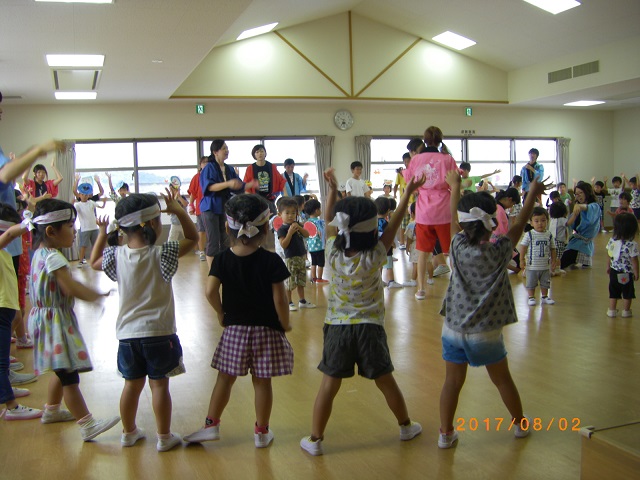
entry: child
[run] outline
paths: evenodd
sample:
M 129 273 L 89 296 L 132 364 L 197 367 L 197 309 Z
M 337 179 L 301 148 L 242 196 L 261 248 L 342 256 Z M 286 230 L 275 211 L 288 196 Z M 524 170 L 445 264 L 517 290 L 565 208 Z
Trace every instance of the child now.
M 122 199 L 129 195 L 129 188 L 128 184 L 122 181 L 118 182 L 117 187 L 117 195 L 113 186 L 112 181 L 112 177 L 110 172 L 105 172 L 106 177 L 107 176 L 110 189 L 109 196 L 116 204 Z
M 318 200 L 312 199 L 305 204 L 304 210 L 310 220 L 315 226 L 317 230 L 317 234 L 313 237 L 307 238 L 307 244 L 308 250 L 311 255 L 311 272 L 312 282 L 318 284 L 328 284 L 328 280 L 323 279 L 323 271 L 325 263 L 325 252 L 324 248 L 325 240 L 325 224 L 324 220 L 320 218 L 321 212 L 321 205 Z
M 557 191 L 551 191 L 549 195 L 546 204 L 547 209 L 554 203 L 561 203 L 561 197 L 559 192 Z
M 28 179 L 28 171 L 25 170 L 22 177 L 23 179 L 23 187 L 28 196 L 32 197 L 34 204 L 44 199 L 57 197 L 59 184 L 63 181 L 63 176 L 56 167 L 56 158 L 54 155 L 51 165 L 56 175 L 56 180 L 48 180 L 48 173 L 43 164 L 36 164 L 33 169 L 34 179 Z
M 93 187 L 88 183 L 83 183 L 78 186 L 78 190 L 80 201 L 74 204 L 80 224 L 79 242 L 78 243 L 80 248 L 78 268 L 84 267 L 87 263 L 85 259 L 86 248 L 89 247 L 89 257 L 91 254 L 91 250 L 97 239 L 98 235 L 98 226 L 96 222 L 96 215 L 95 211 L 96 207 L 103 208 L 103 206 L 99 206 L 93 201 L 88 199 L 93 196 Z
M 185 238 L 182 226 L 179 217 L 174 214 L 170 214 L 170 228 L 168 238 L 169 241 L 178 241 L 181 237 Z M 188 201 L 185 196 L 180 194 L 181 180 L 176 176 L 171 176 L 171 192 L 176 194 L 175 199 L 182 207 L 186 209 L 188 205 Z
M 555 270 L 557 261 L 556 248 L 552 233 L 547 230 L 548 218 L 548 213 L 543 207 L 534 207 L 530 222 L 533 228 L 524 235 L 521 241 L 519 249 L 522 266 L 525 270 L 527 292 L 529 297 L 528 306 L 536 306 L 535 289 L 539 282 L 541 289 L 541 303 L 551 305 L 556 302 L 547 295 L 550 285 L 550 273 Z
M 629 213 L 634 214 L 634 210 L 630 208 L 630 204 L 632 200 L 632 195 L 626 192 L 623 192 L 619 194 L 617 201 L 618 205 L 614 212 L 607 212 L 607 214 L 614 218 L 618 215 L 622 213 Z
M 501 172 L 501 170 L 497 169 L 491 173 L 479 176 L 470 176 L 471 164 L 467 162 L 461 162 L 459 171 L 462 178 L 462 183 L 463 189 L 472 192 L 476 192 L 478 184 L 484 179 Z
M 54 199 L 46 199 L 37 204 L 33 217 L 35 254 L 32 259 L 30 281 L 30 297 L 32 308 L 29 314 L 29 323 L 34 335 L 34 368 L 37 375 L 53 370 L 55 374 L 50 380 L 42 423 L 50 423 L 77 420 L 83 441 L 89 441 L 116 425 L 121 419 L 116 416 L 102 420 L 93 418 L 86 405 L 79 387 L 79 373 L 92 370 L 92 365 L 73 310 L 74 298 L 94 302 L 103 295 L 72 278 L 67 260 L 59 250 L 73 246 L 75 234 L 76 211 L 72 204 Z M 69 410 L 62 409 L 60 404 L 63 398 Z
M 507 234 L 509 230 L 509 221 L 506 211 L 521 203 L 520 195 L 516 188 L 511 187 L 506 190 L 502 190 L 497 193 L 495 198 L 496 202 L 496 215 L 497 227 L 493 230 L 490 241 L 494 243 L 501 237 Z M 514 249 L 512 261 L 508 264 L 507 269 L 517 274 L 521 270 L 520 265 L 520 256 L 518 250 Z
M 507 233 L 494 243 L 488 242 L 495 224 L 494 216 L 496 209 L 495 200 L 487 193 L 468 194 L 460 199 L 461 179 L 457 171 L 449 171 L 446 179 L 451 188 L 450 206 L 452 219 L 451 226 L 452 243 L 450 253 L 453 272 L 441 313 L 446 315 L 442 330 L 443 357 L 446 363 L 446 375 L 440 398 L 440 415 L 441 423 L 438 444 L 439 448 L 450 448 L 456 444 L 458 435 L 453 426 L 458 399 L 466 377 L 468 364 L 475 366 L 485 366 L 513 419 L 515 437 L 526 437 L 530 429 L 521 427 L 524 417 L 520 396 L 509 372 L 502 334 L 503 326 L 517 322 L 511 286 L 506 268 L 511 259 L 514 246 L 522 234 L 526 222 L 532 212 L 535 200 L 548 186 L 535 180 L 531 182 L 528 196 L 520 214 Z
M 391 213 L 391 199 L 381 196 L 374 201 L 377 210 L 378 226 L 378 236 L 381 237 L 388 225 L 387 219 Z M 383 284 L 389 288 L 402 288 L 403 285 L 395 281 L 393 269 L 393 243 L 387 252 L 387 262 L 382 268 L 383 275 L 382 276 Z M 428 281 L 429 284 L 433 284 L 433 279 L 431 276 Z
M 29 389 L 13 389 L 10 380 L 10 356 L 12 323 L 20 307 L 18 299 L 18 283 L 12 257 L 4 248 L 13 240 L 20 237 L 27 229 L 21 224 L 21 218 L 14 208 L 7 204 L 0 203 L 0 402 L 6 405 L 5 420 L 23 420 L 39 418 L 43 415 L 42 410 L 31 408 L 18 404 L 16 397 L 29 395 Z
M 406 240 L 406 252 L 412 265 L 411 280 L 404 283 L 403 286 L 412 287 L 417 286 L 417 267 L 419 254 L 416 248 L 415 223 L 415 213 L 416 203 L 414 202 L 409 206 L 410 217 L 410 221 L 405 230 L 404 237 Z
M 323 372 L 323 379 L 315 402 L 311 435 L 303 438 L 300 443 L 302 449 L 312 455 L 322 455 L 324 434 L 332 409 L 334 399 L 340 388 L 343 378 L 354 376 L 354 366 L 358 365 L 359 374 L 368 379 L 373 379 L 385 398 L 400 426 L 400 440 L 410 440 L 421 433 L 422 427 L 418 422 L 411 422 L 403 396 L 392 374 L 393 369 L 384 329 L 384 296 L 379 270 L 386 261 L 387 252 L 394 242 L 394 238 L 408 204 L 409 196 L 425 183 L 425 177 L 410 180 L 395 212 L 382 236 L 378 240 L 376 210 L 375 204 L 366 198 L 346 198 L 336 204 L 337 186 L 334 169 L 326 169 L 324 176 L 329 190 L 325 215 L 326 222 L 332 220 L 335 205 L 335 219 L 328 226 L 327 259 L 331 266 L 331 287 L 324 329 L 324 344 L 322 360 L 318 368 Z
M 623 318 L 632 317 L 631 304 L 632 300 L 635 296 L 634 283 L 639 277 L 638 246 L 635 237 L 638 231 L 638 222 L 633 214 L 621 213 L 615 217 L 614 222 L 613 236 L 608 242 L 606 247 L 610 258 L 607 268 L 607 272 L 610 278 L 609 283 L 609 308 L 607 312 L 608 317 L 616 317 L 618 311 L 616 308 L 618 299 L 623 298 L 623 310 L 621 314 Z
M 289 307 L 289 311 L 296 311 L 299 309 L 312 309 L 317 306 L 305 299 L 304 287 L 306 286 L 306 269 L 305 265 L 306 257 L 306 249 L 304 243 L 304 238 L 309 238 L 309 233 L 296 221 L 298 213 L 298 206 L 296 200 L 290 197 L 285 197 L 280 200 L 278 208 L 284 224 L 279 228 L 277 233 L 280 244 L 284 250 L 286 265 L 291 275 L 286 282 Z M 298 307 L 292 302 L 292 290 L 297 288 L 299 299 Z
M 571 204 L 571 195 L 568 193 L 566 184 L 563 182 L 559 182 L 557 185 L 557 192 L 559 193 L 561 202 L 564 203 L 567 208 L 567 210 L 570 210 Z
M 389 199 L 394 198 L 391 194 L 392 186 L 393 182 L 390 180 L 384 180 L 383 185 L 383 194 L 379 197 L 383 197 Z
M 615 213 L 618 207 L 620 207 L 619 198 L 620 194 L 624 192 L 625 184 L 623 180 L 620 176 L 614 176 L 611 180 L 613 185 L 608 190 L 609 195 L 611 195 L 610 212 L 606 213 Z M 606 185 L 606 178 L 605 180 L 605 187 Z
M 519 203 L 513 205 L 509 212 L 509 216 L 510 226 L 515 221 L 519 214 L 522 208 L 522 202 L 517 202 Z M 520 196 L 521 193 L 521 189 L 523 181 L 521 175 L 514 175 L 511 181 L 508 186 L 508 188 L 515 188 Z
M 567 225 L 568 210 L 564 203 L 557 202 L 551 205 L 549 209 L 550 221 L 550 227 L 549 229 L 554 239 L 556 250 L 556 258 L 560 259 L 566 248 L 570 233 L 570 229 Z M 567 273 L 558 267 L 560 266 L 556 264 L 556 268 L 550 274 L 554 276 L 565 273 Z
M 636 175 L 638 176 L 628 179 L 628 182 L 632 199 L 629 206 L 633 211 L 636 219 L 640 220 L 640 189 L 638 185 L 638 179 L 640 178 L 640 174 Z M 626 176 L 622 173 L 622 179 L 626 181 Z
M 540 303 L 546 305 L 552 305 L 556 302 L 549 295 L 549 288 L 551 284 L 551 274 L 556 268 L 557 257 L 556 252 L 556 246 L 551 233 L 546 229 L 549 221 L 549 214 L 543 207 L 534 207 L 530 223 L 533 228 L 524 234 L 518 249 L 520 253 L 520 260 L 525 271 L 527 293 L 530 297 L 526 304 L 531 307 L 536 304 L 535 293 L 536 288 L 540 282 L 540 292 L 542 296 Z
M 265 448 L 272 442 L 275 434 L 268 428 L 273 400 L 271 377 L 291 374 L 293 366 L 293 351 L 284 333 L 291 330 L 284 281 L 290 274 L 281 258 L 276 254 L 259 247 L 268 233 L 269 204 L 258 195 L 248 194 L 234 197 L 225 206 L 232 246 L 215 257 L 207 282 L 207 299 L 216 312 L 220 325 L 224 327 L 222 336 L 214 354 L 211 366 L 219 371 L 215 386 L 212 393 L 205 425 L 201 430 L 185 437 L 186 441 L 195 443 L 220 439 L 219 429 L 220 419 L 228 402 L 232 388 L 238 376 L 246 376 L 250 369 L 255 393 L 255 411 L 254 440 L 256 448 Z M 247 302 L 246 291 L 251 293 L 251 301 Z
M 351 162 L 350 168 L 353 176 L 346 181 L 345 186 L 346 196 L 357 196 L 370 198 L 372 194 L 372 190 L 361 177 L 363 167 L 362 163 L 358 161 Z
M 597 203 L 600 209 L 600 229 L 602 233 L 606 233 L 606 230 L 604 228 L 604 199 L 608 194 L 605 188 L 605 183 L 602 181 L 596 181 L 594 182 L 595 178 L 593 178 L 591 183 L 595 186 L 593 188 Z
M 106 249 L 108 217 L 98 220 L 100 233 L 90 261 L 93 270 L 103 270 L 110 279 L 117 282 L 120 295 L 116 332 L 119 343 L 117 364 L 119 372 L 126 379 L 120 402 L 120 412 L 123 420 L 122 447 L 130 447 L 145 436 L 145 431 L 136 425 L 136 415 L 140 396 L 148 376 L 151 390 L 157 429 L 157 450 L 163 452 L 181 444 L 181 437 L 170 430 L 172 407 L 169 385 L 169 378 L 185 372 L 182 357 L 182 348 L 176 332 L 174 301 L 171 280 L 178 268 L 178 258 L 190 253 L 199 238 L 194 225 L 184 208 L 174 199 L 177 192 L 168 190 L 162 196 L 167 204 L 164 212 L 176 215 L 180 220 L 186 238 L 179 242 L 169 241 L 160 246 L 155 245 L 157 237 L 162 233 L 161 210 L 157 197 L 153 194 L 131 194 L 121 199 L 116 206 L 115 217 L 118 228 L 109 234 L 109 245 Z M 126 233 L 126 245 L 118 246 L 119 229 Z

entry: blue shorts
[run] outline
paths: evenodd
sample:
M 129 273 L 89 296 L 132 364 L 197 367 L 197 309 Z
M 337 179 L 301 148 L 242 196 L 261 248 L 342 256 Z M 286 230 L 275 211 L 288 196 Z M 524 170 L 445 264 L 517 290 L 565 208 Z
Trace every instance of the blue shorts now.
M 467 334 L 455 331 L 448 327 L 445 322 L 442 329 L 442 338 L 443 360 L 458 364 L 468 363 L 472 366 L 483 366 L 493 364 L 502 360 L 506 357 L 507 353 L 505 348 L 501 329 L 485 332 Z
M 126 339 L 119 341 L 118 358 L 118 370 L 126 380 L 134 380 L 147 376 L 151 379 L 157 380 L 185 373 L 182 350 L 178 336 L 174 334 L 167 336 Z

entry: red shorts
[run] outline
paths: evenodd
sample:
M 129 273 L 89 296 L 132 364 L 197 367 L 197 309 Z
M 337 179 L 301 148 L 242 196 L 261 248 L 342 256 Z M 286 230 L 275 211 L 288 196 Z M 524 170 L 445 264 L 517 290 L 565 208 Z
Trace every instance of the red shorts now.
M 443 253 L 449 253 L 449 249 L 451 241 L 451 228 L 450 224 L 430 225 L 420 224 L 416 224 L 415 232 L 416 236 L 416 249 L 419 251 L 432 253 L 435 247 L 437 238 L 439 240 Z

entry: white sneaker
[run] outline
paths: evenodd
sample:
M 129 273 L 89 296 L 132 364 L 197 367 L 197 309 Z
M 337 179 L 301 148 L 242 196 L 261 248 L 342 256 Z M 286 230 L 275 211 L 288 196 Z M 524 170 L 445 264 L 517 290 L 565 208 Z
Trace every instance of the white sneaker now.
M 43 414 L 41 418 L 41 423 L 46 424 L 52 423 L 65 422 L 75 420 L 75 417 L 68 410 L 61 408 L 56 409 L 58 410 L 52 410 L 48 409 L 45 404 L 45 409 Z
M 387 288 L 402 288 L 403 286 L 403 285 L 393 280 L 389 282 L 388 281 Z
M 303 302 L 299 302 L 298 304 L 298 308 L 303 309 L 315 309 L 316 307 L 316 305 L 308 301 Z
M 409 425 L 405 426 L 400 426 L 400 440 L 405 441 L 410 440 L 414 438 L 422 432 L 422 428 L 420 424 L 412 421 Z
M 171 435 L 169 438 L 165 439 L 158 438 L 156 447 L 158 452 L 164 452 L 170 450 L 178 445 L 182 445 L 182 440 L 179 434 L 175 433 L 171 433 Z
M 13 395 L 14 393 L 14 398 L 19 398 L 28 396 L 31 392 L 27 389 L 12 387 Z
M 219 440 L 220 438 L 219 425 L 206 427 L 206 426 L 195 432 L 184 437 L 184 441 L 188 443 L 202 443 L 202 442 Z
M 315 441 L 312 441 L 310 436 L 301 439 L 300 444 L 301 448 L 311 455 L 316 456 L 323 455 L 322 440 L 319 439 Z
M 14 371 L 18 371 L 24 369 L 24 364 L 20 362 L 16 361 L 17 362 L 10 363 L 10 370 Z
M 24 374 L 16 373 L 9 369 L 9 379 L 12 386 L 18 386 L 28 384 L 36 381 L 37 379 L 36 374 Z
M 442 449 L 447 449 L 453 447 L 457 443 L 458 439 L 458 434 L 454 429 L 453 433 L 449 434 L 439 432 L 438 447 Z
M 83 441 L 89 441 L 93 439 L 102 433 L 110 429 L 117 424 L 120 420 L 120 416 L 115 416 L 105 419 L 100 419 L 92 418 L 80 426 L 80 431 Z
M 444 264 L 440 264 L 442 265 L 438 265 L 434 270 L 434 274 L 433 272 L 434 277 L 440 276 L 441 275 L 450 273 L 450 267 Z
M 426 282 L 428 286 L 429 285 L 434 285 L 434 279 L 432 278 L 427 278 Z
M 406 250 L 406 245 L 404 244 L 399 244 L 399 247 L 398 245 L 399 250 Z
M 531 428 L 531 424 L 530 420 L 528 416 L 524 415 L 523 419 L 519 422 L 515 424 L 514 434 L 516 438 L 523 438 L 529 435 Z M 527 428 L 523 428 L 523 424 L 525 424 Z M 525 421 L 526 418 L 526 423 Z
M 121 438 L 121 445 L 124 447 L 130 447 L 134 446 L 137 441 L 146 438 L 146 434 L 144 429 L 138 427 L 136 430 L 130 433 L 122 433 Z
M 273 433 L 270 429 L 266 434 L 258 433 L 254 433 L 254 439 L 256 448 L 263 448 L 268 447 L 275 437 Z
M 87 263 L 85 259 L 84 259 L 78 263 L 77 268 L 82 268 L 87 265 Z
M 413 287 L 417 286 L 417 284 L 416 280 L 412 280 L 405 282 L 403 285 L 406 287 Z
M 536 305 L 536 301 L 534 297 L 529 297 L 527 303 L 530 306 L 534 306 Z
M 614 318 L 617 316 L 618 310 L 614 309 L 608 309 L 607 312 L 607 317 Z
M 544 304 L 551 305 L 555 304 L 555 301 L 551 298 L 548 296 L 541 298 L 541 303 Z
M 26 420 L 40 418 L 43 414 L 42 410 L 37 409 L 24 406 L 19 404 L 18 406 L 13 409 L 7 409 L 5 415 L 5 420 L 9 421 L 18 420 Z
M 298 309 L 294 303 L 292 302 L 290 303 L 289 304 L 289 310 L 292 311 L 297 311 Z
M 621 317 L 624 318 L 629 318 L 633 316 L 632 311 L 630 310 L 623 310 L 621 314 Z
M 206 261 L 206 256 L 204 252 L 200 252 L 199 255 L 200 261 Z

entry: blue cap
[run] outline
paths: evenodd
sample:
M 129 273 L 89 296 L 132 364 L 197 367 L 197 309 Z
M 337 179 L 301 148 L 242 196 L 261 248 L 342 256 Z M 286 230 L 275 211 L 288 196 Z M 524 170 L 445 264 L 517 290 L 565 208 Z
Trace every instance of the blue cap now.
M 88 195 L 92 195 L 93 193 L 93 188 L 91 184 L 87 183 L 83 183 L 79 185 L 77 189 L 80 194 Z

